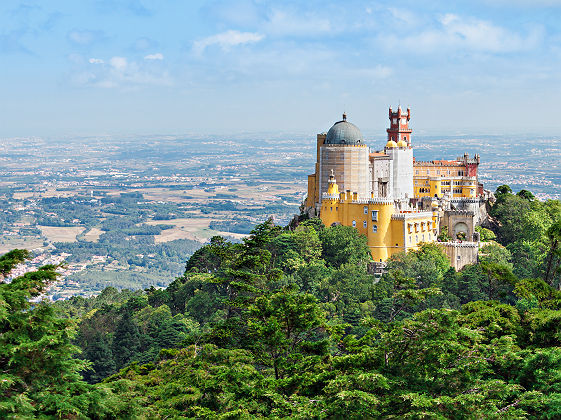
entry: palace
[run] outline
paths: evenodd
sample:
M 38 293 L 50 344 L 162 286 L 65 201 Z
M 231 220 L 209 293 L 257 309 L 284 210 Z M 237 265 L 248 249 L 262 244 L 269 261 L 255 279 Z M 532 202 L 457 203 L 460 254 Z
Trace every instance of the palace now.
M 476 245 L 479 239 L 474 227 L 484 216 L 485 200 L 483 186 L 479 184 L 477 172 L 480 159 L 476 154 L 472 160 L 467 154 L 455 160 L 416 161 L 413 155 L 412 131 L 409 125 L 411 110 L 403 112 L 400 106 L 395 113 L 390 106 L 389 112 L 390 126 L 387 130 L 387 142 L 383 150 L 373 151 L 365 144 L 361 131 L 353 124 L 347 121 L 346 115 L 332 126 L 327 133 L 317 134 L 315 173 L 308 176 L 308 194 L 304 204 L 310 216 L 319 215 L 326 226 L 340 224 L 354 227 L 368 238 L 368 243 L 374 261 L 382 263 L 393 254 L 412 249 L 418 249 L 420 242 L 435 242 L 442 229 L 446 229 L 454 239 L 444 244 L 452 264 L 458 269 L 477 258 Z

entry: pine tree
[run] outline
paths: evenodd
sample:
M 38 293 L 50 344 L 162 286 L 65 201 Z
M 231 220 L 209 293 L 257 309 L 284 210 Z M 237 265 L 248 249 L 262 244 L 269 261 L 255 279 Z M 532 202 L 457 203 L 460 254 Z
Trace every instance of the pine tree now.
M 116 366 L 113 353 L 109 341 L 107 337 L 101 333 L 97 333 L 93 338 L 91 346 L 85 351 L 85 357 L 92 362 L 91 369 L 84 374 L 86 380 L 91 383 L 97 383 L 116 372 Z
M 102 416 L 102 407 L 92 407 L 99 394 L 81 378 L 80 372 L 87 367 L 87 363 L 71 357 L 79 351 L 71 342 L 75 334 L 75 324 L 72 320 L 58 318 L 54 307 L 46 302 L 32 303 L 30 299 L 37 299 L 57 277 L 56 266 L 48 265 L 16 278 L 10 283 L 0 283 L 0 418 L 24 418 L 28 417 L 71 418 L 87 417 L 96 411 Z M 25 251 L 8 253 L 0 257 L 0 266 L 5 275 L 18 263 L 29 255 Z
M 113 342 L 113 352 L 115 359 L 116 368 L 120 369 L 130 362 L 135 360 L 135 359 L 139 354 L 141 347 L 141 338 L 140 333 L 136 324 L 129 313 L 125 312 L 117 325 Z

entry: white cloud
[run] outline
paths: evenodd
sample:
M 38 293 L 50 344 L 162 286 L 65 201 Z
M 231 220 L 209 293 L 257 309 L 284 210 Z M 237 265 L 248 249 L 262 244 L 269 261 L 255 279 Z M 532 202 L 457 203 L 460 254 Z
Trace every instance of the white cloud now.
M 76 85 L 83 86 L 93 86 L 105 88 L 137 88 L 145 85 L 168 86 L 172 85 L 172 80 L 167 70 L 160 65 L 149 64 L 143 60 L 139 62 L 133 61 L 129 61 L 126 57 L 114 56 L 107 60 L 96 58 L 90 58 L 87 62 L 96 66 L 81 67 L 70 76 L 70 80 Z M 79 61 L 73 60 L 75 64 L 79 65 Z
M 111 58 L 109 62 L 112 67 L 118 71 L 124 71 L 128 65 L 127 60 L 126 58 L 116 56 Z
M 100 41 L 105 38 L 105 36 L 102 31 L 79 30 L 73 30 L 67 33 L 67 37 L 72 43 L 80 45 L 89 45 L 94 43 Z
M 264 26 L 265 32 L 277 35 L 302 36 L 322 34 L 331 32 L 335 32 L 329 19 L 310 14 L 293 13 L 289 13 L 285 11 L 278 10 L 274 10 L 270 13 L 268 21 Z
M 164 58 L 163 54 L 161 53 L 157 53 L 153 54 L 149 54 L 144 57 L 145 60 L 163 60 Z
M 424 53 L 455 50 L 462 51 L 504 53 L 529 50 L 537 46 L 543 38 L 543 28 L 536 26 L 528 33 L 523 35 L 493 24 L 492 22 L 467 17 L 463 17 L 453 14 L 445 14 L 438 19 L 438 26 L 403 38 L 392 36 L 381 37 L 383 44 L 390 48 L 396 47 L 410 51 Z
M 202 53 L 208 46 L 217 45 L 225 50 L 235 46 L 254 43 L 258 42 L 264 38 L 264 35 L 258 33 L 248 32 L 242 32 L 235 30 L 228 30 L 228 31 L 204 38 L 194 42 L 193 47 L 196 53 Z
M 393 72 L 392 68 L 386 66 L 380 65 L 373 66 L 375 67 L 364 69 L 349 69 L 349 74 L 353 75 L 353 76 L 362 78 L 367 79 L 383 79 L 389 77 Z
M 406 24 L 411 26 L 414 25 L 416 26 L 418 23 L 418 19 L 416 15 L 409 10 L 405 8 L 387 8 L 389 12 L 394 19 L 402 24 Z

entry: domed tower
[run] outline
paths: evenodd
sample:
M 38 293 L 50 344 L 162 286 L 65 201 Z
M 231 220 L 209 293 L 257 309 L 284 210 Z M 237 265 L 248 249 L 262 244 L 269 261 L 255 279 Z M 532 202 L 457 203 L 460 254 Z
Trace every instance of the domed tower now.
M 337 183 L 341 191 L 357 192 L 359 198 L 366 199 L 370 197 L 369 174 L 369 147 L 364 144 L 364 139 L 358 127 L 348 121 L 345 113 L 343 119 L 335 123 L 328 132 L 323 143 L 320 147 L 319 160 L 319 183 L 318 187 L 319 197 L 328 191 L 329 183 L 329 178 L 332 171 L 337 174 Z
M 413 178 L 413 153 L 411 145 L 411 135 L 412 131 L 408 125 L 411 115 L 410 108 L 407 108 L 407 113 L 402 112 L 400 105 L 395 113 L 390 106 L 389 110 L 390 128 L 387 129 L 388 137 L 388 141 L 385 148 L 385 153 L 390 156 L 392 161 L 393 181 L 393 198 L 398 200 L 414 197 Z

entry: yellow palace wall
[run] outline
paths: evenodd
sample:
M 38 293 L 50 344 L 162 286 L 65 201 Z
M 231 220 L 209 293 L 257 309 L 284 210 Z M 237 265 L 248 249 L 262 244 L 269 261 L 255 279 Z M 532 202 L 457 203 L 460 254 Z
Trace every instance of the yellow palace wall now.
M 414 194 L 416 198 L 427 197 L 436 197 L 440 198 L 447 192 L 451 193 L 451 197 L 458 198 L 464 197 L 471 198 L 476 198 L 476 178 L 468 177 L 457 178 L 459 177 L 450 178 L 442 177 L 438 178 L 434 177 L 430 177 L 414 176 Z
M 337 194 L 329 194 L 323 197 L 320 217 L 326 226 L 337 224 L 354 227 L 362 234 L 367 236 L 368 244 L 374 261 L 384 261 L 396 253 L 410 249 L 417 249 L 420 242 L 434 242 L 432 213 L 395 213 L 393 201 L 382 199 L 359 200 L 356 193 L 347 192 L 339 194 L 337 190 Z M 418 225 L 416 233 L 414 224 Z M 329 192 L 335 192 L 332 187 Z

